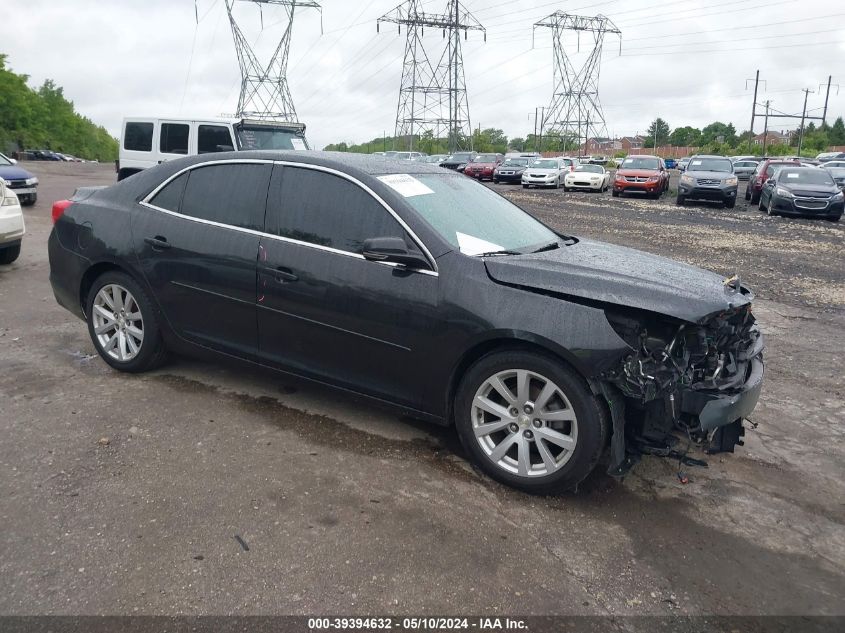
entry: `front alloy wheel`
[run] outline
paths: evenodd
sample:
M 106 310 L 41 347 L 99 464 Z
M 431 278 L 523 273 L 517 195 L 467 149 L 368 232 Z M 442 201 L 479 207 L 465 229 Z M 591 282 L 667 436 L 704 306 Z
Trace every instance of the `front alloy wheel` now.
M 577 417 L 570 402 L 559 386 L 545 376 L 526 370 L 506 370 L 495 374 L 483 382 L 477 391 L 473 402 L 471 416 L 474 435 L 478 443 L 491 462 L 508 472 L 527 477 L 553 474 L 570 459 L 577 444 L 578 430 Z
M 476 362 L 464 375 L 455 398 L 454 409 L 455 422 L 462 444 L 479 467 L 487 474 L 502 483 L 534 493 L 557 493 L 576 487 L 594 468 L 605 446 L 608 419 L 605 407 L 591 392 L 583 378 L 559 359 L 542 353 L 514 350 L 488 354 Z

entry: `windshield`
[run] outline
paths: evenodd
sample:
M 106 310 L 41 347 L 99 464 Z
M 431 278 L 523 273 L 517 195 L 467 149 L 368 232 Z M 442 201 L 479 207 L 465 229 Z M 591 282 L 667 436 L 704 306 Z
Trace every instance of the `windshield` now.
M 288 128 L 276 128 L 269 126 L 259 126 L 237 125 L 236 134 L 240 150 L 304 150 L 309 148 L 301 131 Z
M 533 162 L 530 166 L 537 169 L 559 169 L 560 166 L 557 160 L 549 159 L 541 159 Z
M 598 165 L 593 165 L 587 164 L 585 165 L 580 165 L 575 168 L 575 172 L 588 172 L 603 173 L 603 168 Z
M 523 166 L 527 166 L 529 161 L 525 158 L 509 158 L 504 160 L 504 165 L 512 167 Z
M 725 158 L 694 158 L 689 161 L 688 170 L 692 171 L 732 172 L 732 164 L 730 160 Z
M 629 157 L 624 159 L 622 166 L 623 169 L 638 169 L 655 170 L 659 169 L 659 160 L 655 158 L 643 157 Z
M 0 154 L 0 165 L 7 166 L 12 165 L 12 164 L 4 155 Z
M 494 154 L 483 154 L 475 157 L 471 162 L 480 163 L 494 163 L 498 160 L 498 156 Z
M 777 179 L 779 183 L 788 185 L 793 184 L 805 184 L 828 185 L 833 186 L 834 184 L 830 174 L 826 170 L 822 170 L 815 168 L 808 168 L 798 169 L 786 167 L 782 167 L 777 174 Z
M 431 192 L 407 197 L 407 202 L 446 240 L 463 253 L 470 255 L 503 250 L 517 250 L 521 252 L 528 252 L 559 240 L 558 236 L 527 213 L 481 184 L 459 175 L 419 174 L 414 176 Z
M 845 178 L 845 167 L 840 168 L 831 168 L 827 170 L 831 175 L 834 179 L 841 179 Z

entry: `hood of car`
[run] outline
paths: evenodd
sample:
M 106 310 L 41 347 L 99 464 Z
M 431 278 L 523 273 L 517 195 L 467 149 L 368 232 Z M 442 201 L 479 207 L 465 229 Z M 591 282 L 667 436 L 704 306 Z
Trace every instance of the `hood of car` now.
M 33 174 L 17 166 L 11 165 L 13 166 L 0 166 L 0 178 L 7 180 L 25 180 L 33 177 Z
M 561 169 L 549 168 L 540 168 L 528 167 L 524 169 L 532 174 L 543 175 L 548 175 L 557 174 Z
M 512 164 L 502 163 L 497 166 L 498 169 L 503 170 L 515 170 L 515 171 L 528 169 L 526 165 L 516 164 Z
M 619 175 L 626 176 L 645 177 L 649 177 L 659 175 L 659 170 L 651 169 L 630 169 L 620 168 L 615 172 Z
M 468 168 L 481 168 L 486 169 L 494 167 L 498 164 L 497 163 L 491 162 L 474 162 L 467 165 Z
M 489 276 L 496 282 L 558 293 L 574 297 L 645 310 L 666 315 L 690 322 L 700 322 L 712 314 L 749 303 L 754 297 L 749 291 L 733 289 L 720 275 L 665 258 L 629 248 L 583 239 L 573 245 L 529 255 L 487 258 L 485 262 Z
M 797 196 L 831 196 L 840 192 L 840 187 L 834 184 L 829 185 L 821 184 L 799 183 L 778 182 L 777 186 L 787 190 Z

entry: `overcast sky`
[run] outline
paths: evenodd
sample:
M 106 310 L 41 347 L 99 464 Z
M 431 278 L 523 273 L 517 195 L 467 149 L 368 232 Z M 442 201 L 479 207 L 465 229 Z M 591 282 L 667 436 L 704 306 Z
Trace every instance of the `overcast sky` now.
M 615 35 L 606 38 L 599 87 L 609 133 L 618 136 L 643 132 L 657 115 L 674 127 L 703 126 L 715 120 L 734 123 L 739 131 L 749 128 L 752 96 L 745 82 L 759 69 L 764 80 L 757 101 L 771 100 L 772 107 L 789 114 L 801 112 L 804 87 L 812 90 L 807 109 L 820 116 L 828 74 L 842 91 L 831 90 L 828 120 L 845 113 L 845 3 L 840 0 L 686 0 L 677 3 L 648 0 L 463 0 L 463 4 L 487 28 L 487 42 L 475 31 L 462 43 L 472 126 L 497 127 L 512 137 L 532 132 L 534 107 L 548 105 L 552 90 L 552 55 L 550 30 L 538 29 L 532 50 L 532 24 L 558 9 L 582 15 L 606 14 L 622 32 L 622 55 Z M 123 116 L 215 116 L 236 110 L 240 76 L 223 0 L 196 0 L 198 24 L 193 0 L 3 0 L 4 29 L 0 47 L 14 71 L 30 75 L 33 86 L 53 78 L 80 112 L 118 136 Z M 293 100 L 313 147 L 337 141 L 362 142 L 394 129 L 405 37 L 391 24 L 376 32 L 376 19 L 398 5 L 397 0 L 323 0 L 322 22 L 316 9 L 297 10 L 288 73 Z M 242 29 L 262 59 L 267 59 L 280 38 L 285 16 L 281 7 L 268 7 L 263 13 L 263 31 L 258 10 L 242 1 L 236 12 Z M 590 45 L 584 37 L 578 54 L 574 38 L 567 50 L 577 65 L 584 61 Z M 443 45 L 440 32 L 426 30 L 425 42 L 435 50 Z M 425 11 L 445 11 L 446 0 L 425 1 Z M 771 129 L 793 129 L 798 123 L 771 123 Z

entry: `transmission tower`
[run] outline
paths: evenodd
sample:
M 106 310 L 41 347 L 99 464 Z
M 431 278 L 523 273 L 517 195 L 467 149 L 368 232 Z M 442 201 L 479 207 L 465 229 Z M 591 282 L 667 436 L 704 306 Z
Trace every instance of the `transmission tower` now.
M 394 136 L 408 138 L 408 148 L 413 150 L 414 134 L 431 131 L 436 139 L 448 136 L 449 151 L 455 151 L 473 142 L 460 39 L 461 31 L 466 39 L 470 30 L 482 31 L 486 42 L 486 31 L 471 13 L 464 8 L 459 0 L 448 0 L 446 11 L 442 14 L 426 13 L 420 8 L 423 3 L 419 0 L 407 0 L 377 20 L 377 32 L 382 22 L 396 23 L 400 34 L 403 23 L 407 28 L 406 41 Z M 441 30 L 446 45 L 434 55 L 430 55 L 431 47 L 427 50 L 423 42 L 424 27 Z
M 607 132 L 604 115 L 598 96 L 598 86 L 601 56 L 605 35 L 611 32 L 619 37 L 621 53 L 621 32 L 608 18 L 601 15 L 594 17 L 579 16 L 557 11 L 533 25 L 535 32 L 538 27 L 552 28 L 554 67 L 553 74 L 554 90 L 541 127 L 541 135 L 560 138 L 564 146 L 572 139 L 577 139 L 576 146 L 580 146 L 582 135 L 586 142 L 592 128 L 593 136 L 606 136 Z M 575 31 L 580 52 L 580 32 L 589 32 L 592 38 L 592 50 L 580 69 L 576 68 L 564 49 L 564 34 L 568 31 Z
M 313 0 L 241 0 L 258 6 L 263 29 L 263 5 L 276 5 L 284 7 L 287 17 L 287 25 L 276 49 L 266 66 L 262 65 L 237 23 L 232 11 L 236 0 L 226 0 L 226 7 L 234 39 L 241 75 L 241 87 L 236 116 L 241 117 L 268 120 L 294 122 L 298 120 L 289 89 L 286 75 L 294 15 L 296 8 L 315 8 L 321 11 L 321 5 Z

